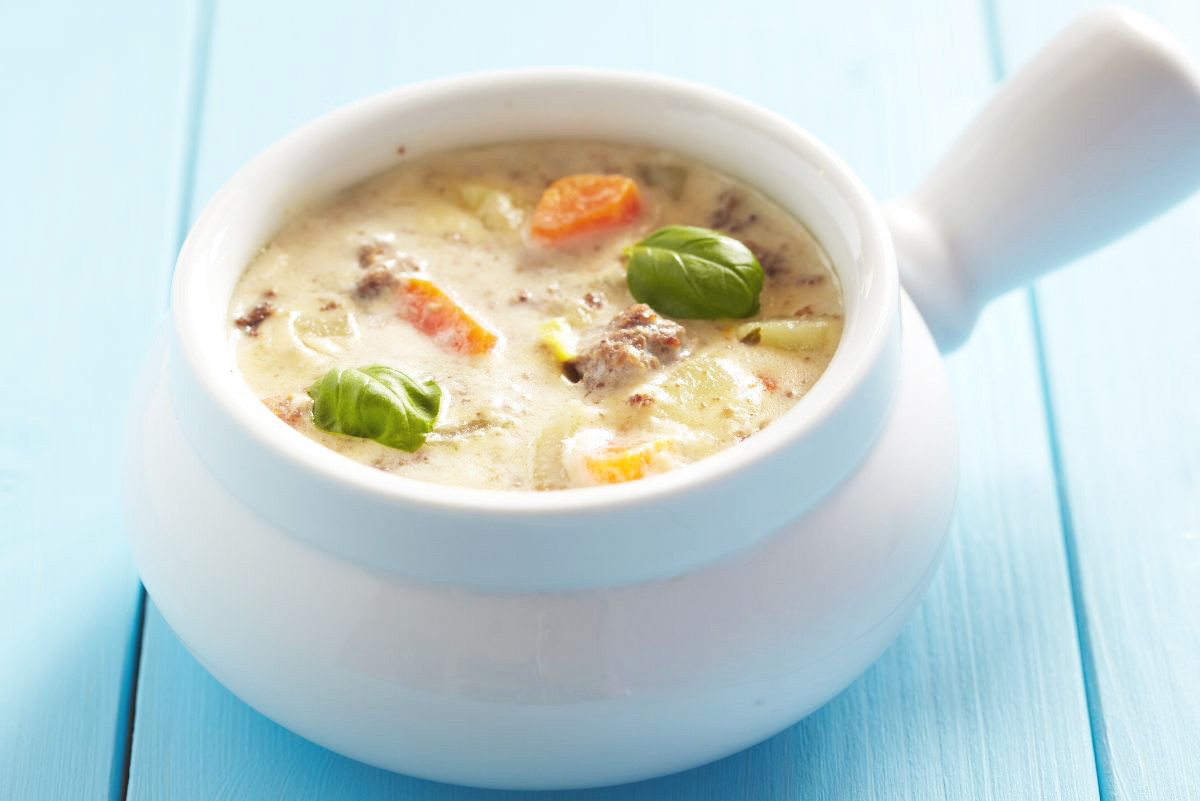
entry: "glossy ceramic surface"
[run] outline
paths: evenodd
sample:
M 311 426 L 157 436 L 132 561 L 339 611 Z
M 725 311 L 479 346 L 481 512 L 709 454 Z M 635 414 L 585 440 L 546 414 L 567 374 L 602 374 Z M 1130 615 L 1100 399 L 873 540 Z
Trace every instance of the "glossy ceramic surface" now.
M 150 362 L 143 425 L 129 444 L 133 543 L 146 586 L 173 627 L 218 678 L 263 712 L 318 742 L 375 764 L 427 776 L 488 786 L 579 786 L 653 775 L 715 758 L 762 738 L 810 711 L 859 674 L 891 640 L 931 576 L 954 494 L 953 432 L 944 380 L 924 324 L 899 293 L 880 214 L 845 167 L 803 132 L 764 112 L 702 88 L 624 75 L 547 73 L 464 79 L 367 100 L 301 132 L 248 167 L 204 212 L 181 258 L 165 364 Z M 616 138 L 650 109 L 666 110 L 654 135 L 760 186 L 812 224 L 848 289 L 848 345 L 796 414 L 725 456 L 608 494 L 550 500 L 435 497 L 436 493 L 376 485 L 375 477 L 329 466 L 275 435 L 270 416 L 232 382 L 217 339 L 232 278 L 281 217 L 280 201 L 305 185 L 318 194 L 380 167 L 396 146 L 385 137 L 405 103 L 425 106 L 405 144 L 446 140 L 443 126 L 476 112 L 505 133 L 506 107 L 439 107 L 457 91 L 510 99 L 497 80 L 519 96 L 564 98 L 569 81 L 612 101 L 602 119 L 537 122 L 560 136 L 584 129 Z M 1195 78 L 1162 41 L 1113 11 L 1094 16 L 1064 40 L 1098 70 L 1114 60 L 1151 64 L 1124 100 L 1160 95 L 1194 101 Z M 962 231 L 988 232 L 988 218 L 932 214 L 927 191 L 890 214 L 908 265 L 952 266 L 959 276 L 991 276 L 1013 265 L 963 257 Z M 970 318 L 976 294 L 933 289 L 916 294 L 945 343 Z M 1096 219 L 1086 233 L 1064 241 L 1032 238 L 1040 267 L 1120 231 Z M 1177 174 L 1194 176 L 1194 155 L 1183 139 L 1143 140 Z M 1148 205 L 1167 205 L 1185 190 L 1184 181 L 1135 183 Z M 970 195 L 977 175 L 956 167 L 940 184 Z M 1080 78 L 1058 84 L 1044 73 L 1037 89 L 1047 98 L 1072 94 Z M 669 533 L 659 540 L 628 536 L 633 524 L 648 519 Z M 971 152 L 998 130 L 987 116 L 962 147 Z M 378 147 L 349 145 L 345 127 L 376 136 Z M 338 527 L 344 508 L 363 509 L 361 528 Z M 1118 157 L 1113 174 L 1132 180 L 1143 173 Z M 1079 170 L 1068 152 L 1055 167 Z M 981 295 L 1002 287 L 980 279 Z M 1084 108 L 1109 108 L 1106 98 Z
M 533 70 L 455 78 L 386 93 L 320 119 L 260 155 L 221 190 L 198 219 L 180 256 L 173 291 L 171 379 L 181 422 L 205 460 L 244 501 L 294 534 L 342 555 L 417 578 L 512 590 L 577 588 L 673 575 L 746 546 L 818 501 L 852 471 L 872 443 L 891 401 L 899 362 L 898 276 L 880 210 L 851 172 L 811 136 L 781 118 L 709 88 L 647 76 L 572 70 Z M 843 289 L 846 315 L 842 341 L 824 376 L 797 405 L 761 435 L 684 469 L 627 484 L 550 493 L 475 490 L 415 482 L 342 459 L 279 424 L 230 369 L 225 308 L 234 283 L 248 260 L 301 198 L 317 197 L 431 149 L 538 137 L 611 139 L 671 148 L 739 177 L 805 220 L 836 266 Z M 346 509 L 354 509 L 354 526 L 341 525 Z

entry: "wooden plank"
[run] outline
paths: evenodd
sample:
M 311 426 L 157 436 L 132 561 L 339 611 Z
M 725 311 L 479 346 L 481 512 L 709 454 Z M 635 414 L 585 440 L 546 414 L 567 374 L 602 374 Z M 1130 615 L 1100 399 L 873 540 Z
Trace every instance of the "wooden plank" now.
M 1195 351 L 1200 342 L 1200 273 L 1196 264 L 1200 241 L 1200 199 L 1194 199 L 1137 233 L 1039 284 L 1037 291 L 1052 412 L 1058 443 L 1062 490 L 1071 523 L 1068 537 L 1086 647 L 1085 658 L 1103 794 L 1106 799 L 1194 799 L 1200 797 L 1200 548 L 1200 364 Z M 1036 0 L 1005 0 L 1000 7 L 1000 32 L 1006 59 L 1028 53 L 1086 3 L 1067 3 L 1047 14 Z M 1200 6 L 1191 0 L 1130 3 L 1162 22 L 1200 62 Z
M 120 505 L 119 455 L 127 395 L 154 324 L 165 308 L 167 268 L 175 246 L 189 45 L 187 6 L 142 2 L 117 7 L 52 2 L 6 5 L 0 13 L 0 96 L 5 98 L 5 121 L 0 127 L 0 241 L 5 249 L 0 284 L 7 387 L 0 395 L 0 760 L 0 799 L 96 799 L 120 796 L 125 766 L 131 669 L 134 664 L 140 590 L 125 544 Z
M 989 313 L 973 342 L 951 362 L 952 378 L 962 414 L 963 482 L 958 515 L 944 566 L 925 604 L 899 641 L 866 676 L 826 708 L 769 742 L 710 766 L 662 780 L 577 795 L 582 798 L 673 799 L 1096 798 L 1097 789 L 1034 345 L 1026 302 L 1019 295 Z M 205 198 L 246 158 L 308 117 L 368 92 L 456 70 L 535 63 L 583 63 L 663 71 L 719 85 L 788 114 L 827 140 L 885 197 L 912 186 L 988 92 L 992 82 L 983 15 L 978 8 L 917 0 L 883 10 L 866 0 L 842 4 L 755 3 L 734 13 L 713 0 L 678 9 L 627 0 L 608 4 L 604 14 L 586 14 L 562 3 L 494 4 L 473 9 L 469 23 L 434 7 L 415 9 L 366 0 L 341 4 L 338 15 L 308 19 L 277 1 L 221 7 L 215 33 L 209 101 L 201 142 L 197 198 Z M 362 766 L 306 743 L 257 715 L 216 684 L 185 651 L 153 610 L 147 620 L 129 798 L 494 799 L 495 795 L 423 782 Z

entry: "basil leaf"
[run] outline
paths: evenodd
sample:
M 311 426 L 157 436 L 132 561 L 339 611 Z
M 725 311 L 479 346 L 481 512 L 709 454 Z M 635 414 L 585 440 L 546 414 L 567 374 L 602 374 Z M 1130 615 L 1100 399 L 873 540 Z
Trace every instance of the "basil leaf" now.
M 314 424 L 322 430 L 370 439 L 390 447 L 412 452 L 421 447 L 435 423 L 440 408 L 441 388 L 432 380 L 418 383 L 399 370 L 386 366 L 370 366 L 361 368 L 333 369 L 309 388 L 308 395 L 315 401 L 312 412 Z
M 683 319 L 709 319 L 747 317 L 759 312 L 758 300 L 763 284 L 763 270 L 755 256 L 741 241 L 712 230 L 691 226 L 670 226 L 661 229 L 628 249 L 627 284 L 635 300 L 648 304 L 662 315 Z

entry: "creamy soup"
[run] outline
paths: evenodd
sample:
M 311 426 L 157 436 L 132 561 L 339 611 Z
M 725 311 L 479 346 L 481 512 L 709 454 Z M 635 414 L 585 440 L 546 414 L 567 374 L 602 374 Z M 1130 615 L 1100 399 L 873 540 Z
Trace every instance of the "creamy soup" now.
M 527 142 L 453 151 L 407 161 L 295 217 L 255 256 L 239 280 L 229 308 L 229 328 L 239 370 L 246 383 L 285 424 L 346 457 L 410 478 L 469 487 L 547 490 L 636 480 L 704 458 L 762 430 L 801 398 L 824 371 L 840 339 L 842 307 L 839 285 L 823 251 L 799 220 L 739 181 L 675 154 L 632 146 L 579 142 Z

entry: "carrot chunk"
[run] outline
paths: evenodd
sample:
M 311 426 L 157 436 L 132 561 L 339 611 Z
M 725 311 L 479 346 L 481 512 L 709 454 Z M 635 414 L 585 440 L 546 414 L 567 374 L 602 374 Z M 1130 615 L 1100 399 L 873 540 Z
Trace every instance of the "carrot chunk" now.
M 633 220 L 641 209 L 641 199 L 636 183 L 630 178 L 618 175 L 578 174 L 566 176 L 555 181 L 545 190 L 533 214 L 531 225 L 531 236 L 547 244 L 556 243 L 573 236 L 622 225 Z
M 614 484 L 640 479 L 652 473 L 660 472 L 673 466 L 673 462 L 665 452 L 672 444 L 666 440 L 652 440 L 629 447 L 609 446 L 583 456 L 583 464 L 590 478 L 597 484 Z
M 433 338 L 445 347 L 466 354 L 477 355 L 490 351 L 498 341 L 498 336 L 477 320 L 450 296 L 428 279 L 410 276 L 401 278 L 396 284 L 395 297 L 399 315 L 419 330 Z

